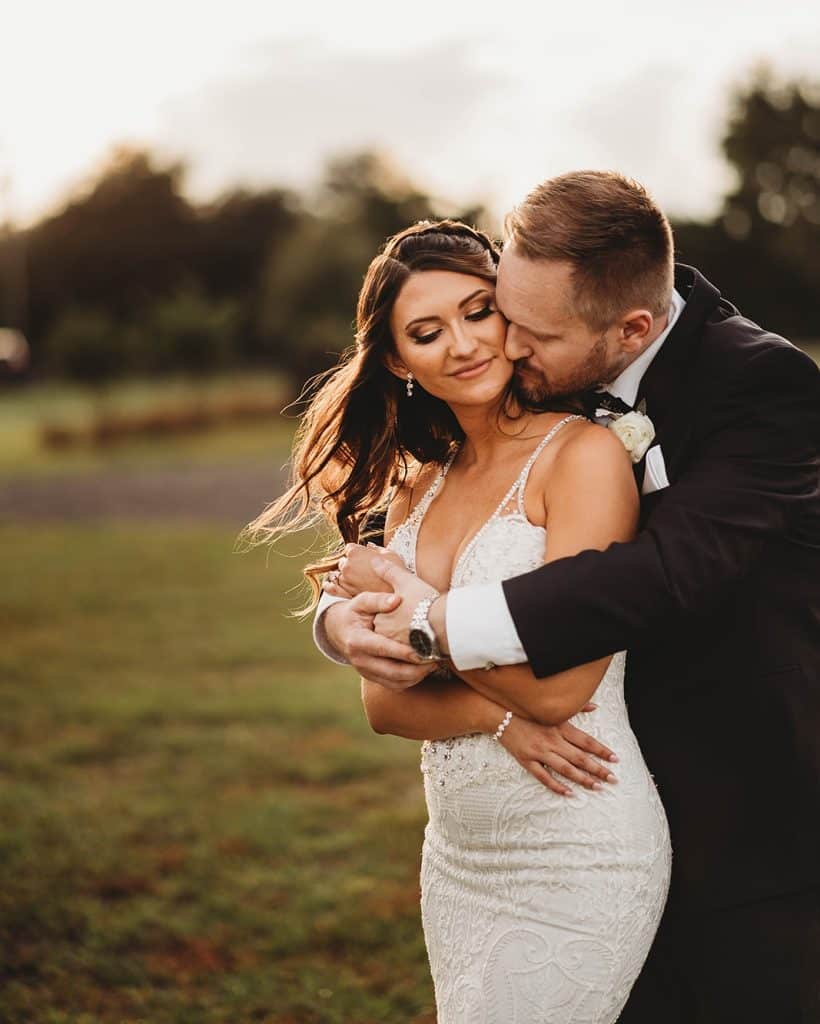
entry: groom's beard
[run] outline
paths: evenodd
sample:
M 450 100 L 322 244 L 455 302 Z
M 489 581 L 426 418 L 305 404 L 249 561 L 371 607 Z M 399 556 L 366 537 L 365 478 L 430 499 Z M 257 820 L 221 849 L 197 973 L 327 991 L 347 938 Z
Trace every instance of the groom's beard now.
M 535 403 L 541 403 L 573 397 L 583 392 L 603 387 L 614 379 L 625 367 L 619 363 L 613 365 L 608 361 L 606 340 L 603 334 L 595 343 L 582 362 L 565 373 L 551 373 L 549 377 L 542 371 L 527 365 L 524 360 L 516 362 L 515 367 L 514 385 L 521 395 L 529 401 Z

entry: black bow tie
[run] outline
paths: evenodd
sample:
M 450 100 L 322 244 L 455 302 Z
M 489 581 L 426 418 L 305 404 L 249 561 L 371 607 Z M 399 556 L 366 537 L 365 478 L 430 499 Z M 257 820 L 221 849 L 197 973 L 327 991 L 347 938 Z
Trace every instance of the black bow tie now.
M 588 391 L 581 396 L 585 412 L 590 418 L 594 418 L 597 410 L 603 410 L 610 413 L 625 414 L 632 411 L 634 407 L 617 397 L 605 391 Z

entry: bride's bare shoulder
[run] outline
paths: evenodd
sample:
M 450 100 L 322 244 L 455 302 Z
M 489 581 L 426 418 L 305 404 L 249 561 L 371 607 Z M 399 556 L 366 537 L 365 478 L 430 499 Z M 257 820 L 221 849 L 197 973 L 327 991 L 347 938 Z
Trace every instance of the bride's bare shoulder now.
M 554 461 L 550 481 L 545 493 L 547 501 L 559 494 L 592 497 L 596 494 L 618 495 L 631 503 L 633 498 L 637 499 L 637 493 L 631 460 L 623 444 L 616 434 L 605 427 L 591 422 L 585 422 L 578 425 L 566 438 Z
M 575 418 L 564 423 L 545 450 L 549 457 L 537 461 L 534 467 L 533 478 L 541 477 L 545 484 L 554 472 L 572 472 L 579 464 L 585 467 L 605 465 L 611 463 L 623 467 L 624 463 L 630 464 L 623 445 L 612 431 L 585 418 Z
M 577 459 L 581 453 L 604 459 L 618 457 L 622 459 L 625 454 L 623 445 L 612 431 L 591 420 L 583 419 L 566 424 L 556 437 L 556 441 L 560 438 L 562 443 L 556 446 L 565 459 Z
M 556 453 L 557 457 L 566 467 L 581 461 L 586 465 L 591 460 L 597 464 L 606 464 L 613 461 L 618 466 L 629 465 L 629 459 L 623 444 L 615 433 L 604 427 L 588 420 L 579 420 L 571 424 L 572 429 L 565 431 L 563 442 Z
M 588 420 L 577 420 L 567 424 L 554 438 L 552 458 L 534 466 L 531 488 L 533 502 L 541 499 L 545 510 L 560 495 L 583 494 L 587 497 L 603 491 L 629 495 L 635 488 L 631 462 L 622 443 L 613 432 Z

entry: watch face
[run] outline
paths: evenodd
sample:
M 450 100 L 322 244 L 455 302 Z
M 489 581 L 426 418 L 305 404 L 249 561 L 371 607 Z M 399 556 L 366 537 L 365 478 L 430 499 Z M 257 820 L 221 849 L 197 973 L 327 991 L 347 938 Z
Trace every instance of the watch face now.
M 424 631 L 420 629 L 412 629 L 409 634 L 409 638 L 410 644 L 415 652 L 422 658 L 430 658 L 432 651 L 432 642 L 428 634 Z

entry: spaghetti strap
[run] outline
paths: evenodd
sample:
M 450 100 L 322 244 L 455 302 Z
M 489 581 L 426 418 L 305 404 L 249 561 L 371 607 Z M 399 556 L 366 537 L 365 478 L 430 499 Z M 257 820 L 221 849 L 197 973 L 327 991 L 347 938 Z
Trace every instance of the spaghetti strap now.
M 455 564 L 453 571 L 453 577 L 479 542 L 489 525 L 499 518 L 518 491 L 518 510 L 520 515 L 526 519 L 522 498 L 523 490 L 528 478 L 532 466 L 540 453 L 565 424 L 575 419 L 586 419 L 586 417 L 576 414 L 570 414 L 554 425 L 540 442 L 527 461 L 520 473 L 499 504 L 494 512 L 474 535 L 461 553 Z
M 524 506 L 524 492 L 532 468 L 541 453 L 558 432 L 568 423 L 577 419 L 586 419 L 586 417 L 578 414 L 570 414 L 555 424 L 545 436 L 528 459 L 507 499 L 508 502 L 517 487 L 517 505 L 519 514 L 526 518 Z
M 440 469 L 433 481 L 421 498 L 407 517 L 404 524 L 414 524 L 422 519 L 437 493 L 450 467 L 456 456 L 458 449 L 456 448 L 450 455 L 445 463 Z

